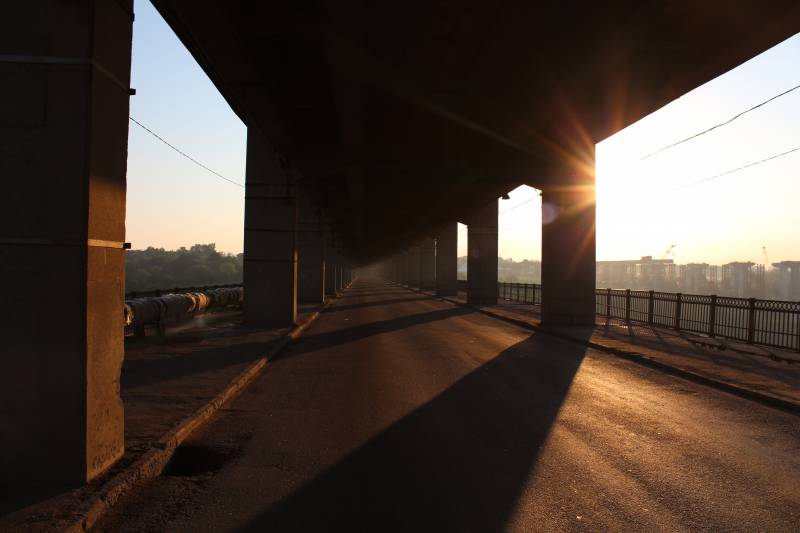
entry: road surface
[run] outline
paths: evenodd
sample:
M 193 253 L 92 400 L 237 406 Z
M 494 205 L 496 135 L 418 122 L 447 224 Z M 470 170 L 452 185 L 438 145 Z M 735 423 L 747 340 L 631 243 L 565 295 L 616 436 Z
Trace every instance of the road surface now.
M 233 404 L 178 451 L 167 473 L 136 492 L 96 526 L 96 531 L 599 531 L 796 531 L 800 522 L 800 418 L 608 355 L 511 325 L 471 310 L 374 280 L 359 280 Z

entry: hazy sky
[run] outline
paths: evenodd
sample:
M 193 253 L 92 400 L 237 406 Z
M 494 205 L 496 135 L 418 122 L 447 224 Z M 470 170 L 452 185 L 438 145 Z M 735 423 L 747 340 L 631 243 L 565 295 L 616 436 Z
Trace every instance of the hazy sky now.
M 626 259 L 646 255 L 661 256 L 671 244 L 675 244 L 676 262 L 703 261 L 717 263 L 739 260 L 763 261 L 762 246 L 767 247 L 771 262 L 800 257 L 800 152 L 692 187 L 678 187 L 800 146 L 800 89 L 791 93 L 715 131 L 642 161 L 642 157 L 665 145 L 705 129 L 800 82 L 800 34 L 675 101 L 597 145 L 598 259 Z M 246 129 L 148 1 L 137 2 L 133 49 L 133 84 L 138 94 L 131 99 L 131 115 L 208 166 L 237 182 L 244 181 Z M 243 236 L 243 189 L 223 181 L 181 157 L 132 123 L 129 141 L 127 239 L 137 248 L 152 246 L 171 248 L 214 241 L 222 251 L 241 252 Z M 500 204 L 500 255 L 517 259 L 540 258 L 540 198 L 532 188 L 520 188 Z M 465 253 L 466 231 L 459 231 L 460 253 Z

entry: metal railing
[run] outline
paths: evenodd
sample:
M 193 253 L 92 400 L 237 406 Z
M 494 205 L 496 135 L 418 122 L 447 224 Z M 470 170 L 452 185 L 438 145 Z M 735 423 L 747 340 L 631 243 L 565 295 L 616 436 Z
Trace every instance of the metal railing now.
M 744 342 L 792 350 L 800 352 L 800 302 L 738 298 L 713 295 L 699 295 L 623 289 L 596 289 L 596 312 L 599 317 L 609 320 L 618 320 L 628 323 L 662 327 Z M 536 284 L 498 282 L 498 295 L 500 299 L 533 305 L 541 305 L 542 285 Z M 465 291 L 465 282 L 458 287 Z

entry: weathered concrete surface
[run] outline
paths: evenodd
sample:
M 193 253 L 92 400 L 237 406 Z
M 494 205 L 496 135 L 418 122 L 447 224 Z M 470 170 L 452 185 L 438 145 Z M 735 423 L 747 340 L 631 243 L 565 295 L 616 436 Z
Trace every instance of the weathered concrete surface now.
M 245 322 L 251 326 L 268 328 L 289 327 L 297 322 L 297 294 L 298 276 L 297 253 L 297 202 L 295 189 L 280 161 L 280 157 L 257 127 L 249 126 L 247 137 L 247 155 L 244 234 L 244 260 L 243 279 L 245 290 L 244 310 Z
M 438 296 L 448 296 L 455 295 L 457 291 L 457 241 L 458 227 L 456 222 L 451 222 L 440 227 L 436 235 L 436 282 L 435 291 Z
M 126 170 L 131 44 L 131 0 L 103 1 L 17 3 L 5 4 L 0 18 L 1 94 L 0 115 L 0 174 L 5 192 L 0 197 L 0 436 L 0 482 L 4 484 L 63 484 L 87 482 L 109 468 L 123 453 L 123 413 L 118 389 L 123 350 L 120 310 L 123 306 Z M 56 296 L 60 302 L 57 317 L 46 303 Z M 70 61 L 60 62 L 52 57 L 66 57 Z
M 420 289 L 425 290 L 434 290 L 436 285 L 436 243 L 434 238 L 430 237 L 424 239 L 420 244 Z
M 323 229 L 319 214 L 316 209 L 305 199 L 301 197 L 301 202 L 299 206 L 297 239 L 299 280 L 298 285 L 298 299 L 301 304 L 324 304 L 325 292 L 325 267 Z
M 181 453 L 185 459 L 98 526 L 98 531 L 312 531 L 345 529 L 363 531 L 699 531 L 794 531 L 800 510 L 800 460 L 796 453 L 800 438 L 797 417 L 601 353 L 493 319 L 473 310 L 382 283 L 358 282 L 330 312 L 326 312 L 215 424 L 186 443 Z
M 594 325 L 595 320 L 596 246 L 596 206 L 593 158 L 591 167 L 575 168 L 564 167 L 558 170 L 568 175 L 561 180 L 572 185 L 542 190 L 542 322 L 548 326 L 571 325 Z
M 498 261 L 498 200 L 494 197 L 490 202 L 472 214 L 468 222 L 468 234 L 467 299 L 471 304 L 484 305 L 496 303 L 498 292 L 497 283 Z

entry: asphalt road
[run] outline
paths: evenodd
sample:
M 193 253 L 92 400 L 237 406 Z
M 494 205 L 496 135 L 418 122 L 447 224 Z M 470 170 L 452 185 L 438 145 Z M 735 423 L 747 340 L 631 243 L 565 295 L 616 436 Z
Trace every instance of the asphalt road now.
M 800 522 L 800 418 L 608 355 L 529 331 L 449 303 L 372 280 L 360 280 L 269 368 L 265 374 L 200 434 L 193 436 L 178 452 L 168 472 L 133 495 L 95 528 L 100 531 L 608 531 L 796 531 Z

